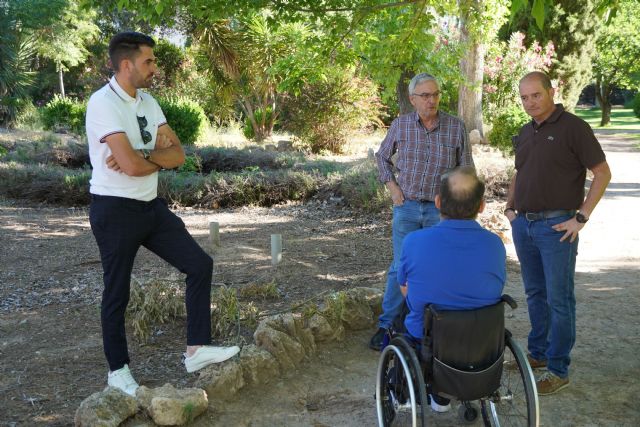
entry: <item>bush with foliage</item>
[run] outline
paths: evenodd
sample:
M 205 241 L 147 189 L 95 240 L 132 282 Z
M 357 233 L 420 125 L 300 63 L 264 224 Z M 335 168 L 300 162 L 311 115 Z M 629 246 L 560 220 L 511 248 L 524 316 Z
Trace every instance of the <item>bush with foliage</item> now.
M 209 125 L 209 122 L 202 108 L 198 103 L 187 98 L 175 97 L 169 98 L 160 98 L 158 101 L 166 118 L 168 123 L 180 139 L 181 143 L 185 145 L 191 145 L 197 142 L 205 133 Z
M 348 72 L 343 69 L 334 68 L 327 70 L 326 79 L 307 84 L 303 87 L 298 96 L 291 97 L 286 101 L 284 115 L 287 121 L 282 126 L 296 135 L 301 141 L 303 145 L 315 153 L 326 151 L 334 153 L 341 153 L 347 141 L 347 136 L 353 131 L 366 128 L 380 123 L 379 118 L 382 112 L 382 107 L 377 92 L 377 87 L 368 79 L 356 76 L 354 72 Z
M 509 154 L 513 154 L 513 137 L 518 135 L 521 127 L 529 121 L 530 117 L 519 107 L 511 107 L 503 110 L 493 121 L 493 126 L 488 136 L 489 141 L 491 145 L 499 149 L 503 152 Z
M 366 161 L 353 167 L 344 174 L 338 186 L 338 192 L 344 197 L 345 201 L 349 206 L 372 212 L 380 211 L 384 208 L 389 206 L 390 200 L 383 185 L 378 181 L 378 171 L 375 163 L 370 160 Z
M 631 103 L 632 107 L 631 107 L 633 110 L 636 117 L 640 118 L 640 92 L 634 96 L 634 97 Z
M 253 112 L 255 121 L 259 124 L 270 123 L 276 124 L 276 122 L 272 120 L 273 115 L 273 111 L 271 107 L 267 107 L 265 110 L 259 109 Z M 251 121 L 247 118 L 245 118 L 244 125 L 242 130 L 245 137 L 250 140 L 254 139 L 256 135 L 254 128 Z
M 42 121 L 45 129 L 50 130 L 66 129 L 77 134 L 83 134 L 85 130 L 86 102 L 84 103 L 69 97 L 64 98 L 56 94 L 45 106 L 42 111 Z
M 555 53 L 553 42 L 549 42 L 543 49 L 536 40 L 527 48 L 524 43 L 525 35 L 518 32 L 511 35 L 508 43 L 501 42 L 493 46 L 486 55 L 485 62 L 483 93 L 483 104 L 484 114 L 487 122 L 493 123 L 503 111 L 520 105 L 518 86 L 519 80 L 528 72 L 536 70 L 541 71 L 548 71 Z

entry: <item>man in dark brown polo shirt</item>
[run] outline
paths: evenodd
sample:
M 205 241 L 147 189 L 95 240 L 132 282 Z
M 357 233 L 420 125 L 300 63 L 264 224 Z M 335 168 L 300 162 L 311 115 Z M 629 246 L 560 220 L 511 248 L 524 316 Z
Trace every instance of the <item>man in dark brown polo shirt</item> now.
M 539 395 L 555 393 L 569 384 L 570 353 L 575 341 L 575 305 L 574 280 L 579 231 L 584 227 L 610 181 L 611 173 L 600 145 L 588 124 L 574 115 L 565 111 L 562 105 L 553 103 L 554 90 L 547 75 L 540 72 L 531 72 L 520 80 L 519 90 L 523 107 L 533 120 L 524 126 L 515 140 L 515 165 L 517 173 L 510 184 L 505 213 L 511 223 L 514 244 L 521 266 L 531 325 L 528 341 L 529 360 L 533 368 L 547 367 L 547 371 L 536 381 Z M 586 197 L 584 190 L 587 168 L 593 173 L 594 177 Z

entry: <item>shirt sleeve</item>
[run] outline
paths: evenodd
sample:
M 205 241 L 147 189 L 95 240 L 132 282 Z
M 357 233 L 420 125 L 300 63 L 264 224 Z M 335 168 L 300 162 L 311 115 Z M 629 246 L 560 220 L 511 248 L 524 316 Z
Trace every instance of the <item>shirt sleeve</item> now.
M 380 182 L 383 184 L 396 179 L 393 173 L 394 166 L 390 158 L 396 153 L 397 147 L 398 120 L 396 118 L 392 123 L 381 145 L 379 150 L 375 155 L 377 162 L 379 175 L 378 176 Z
M 102 143 L 106 142 L 106 137 L 119 133 L 126 133 L 123 123 L 123 119 L 119 110 L 113 107 L 109 101 L 103 98 L 97 99 L 93 96 L 87 105 L 86 122 L 87 135 L 91 135 L 95 136 L 96 140 Z
M 156 115 L 157 113 L 158 121 L 158 127 L 168 124 L 167 120 L 157 100 L 153 99 L 153 101 L 157 110 Z
M 590 126 L 581 119 L 575 133 L 575 138 L 573 142 L 576 154 L 583 166 L 590 169 L 606 160 L 606 156 L 601 147 Z

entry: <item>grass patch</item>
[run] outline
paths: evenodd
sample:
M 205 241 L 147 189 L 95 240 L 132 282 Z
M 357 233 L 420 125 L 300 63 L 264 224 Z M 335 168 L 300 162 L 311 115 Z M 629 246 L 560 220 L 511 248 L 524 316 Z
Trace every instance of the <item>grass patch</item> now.
M 262 284 L 254 283 L 247 286 L 243 287 L 239 290 L 239 294 L 240 298 L 251 299 L 271 300 L 280 298 L 280 292 L 277 287 L 275 280 L 267 283 Z
M 371 212 L 381 211 L 390 205 L 390 198 L 387 193 L 385 187 L 378 180 L 378 171 L 376 166 L 371 160 L 366 160 L 350 169 L 340 177 L 337 187 L 337 192 L 343 196 L 347 204 L 355 208 Z
M 336 326 L 341 324 L 344 318 L 347 307 L 348 295 L 343 291 L 339 291 L 327 296 L 324 302 L 324 307 L 322 311 L 323 315 L 332 326 Z
M 127 309 L 127 315 L 129 320 L 133 327 L 133 334 L 140 342 L 144 343 L 148 341 L 153 327 L 177 318 L 183 318 L 186 314 L 186 309 L 184 301 L 184 296 L 181 290 L 182 286 L 170 281 L 158 280 L 154 280 L 143 284 L 134 279 L 131 284 L 130 299 Z
M 258 321 L 258 309 L 252 301 L 246 304 L 239 303 L 237 290 L 223 285 L 213 291 L 211 297 L 212 310 L 211 311 L 211 325 L 213 337 L 223 339 L 235 336 L 236 343 L 240 340 L 241 328 L 255 329 Z
M 88 169 L 71 170 L 58 166 L 49 166 L 45 169 L 40 165 L 19 163 L 15 162 L 0 162 L 0 184 L 0 194 L 9 198 L 26 200 L 41 203 L 48 203 L 69 206 L 87 205 L 89 201 L 89 182 L 92 172 Z
M 587 122 L 594 129 L 630 130 L 640 130 L 640 119 L 636 117 L 632 109 L 622 108 L 614 108 L 611 112 L 611 122 L 609 126 L 603 127 L 600 126 L 601 118 L 601 109 L 597 108 L 585 109 L 575 109 L 575 114 Z

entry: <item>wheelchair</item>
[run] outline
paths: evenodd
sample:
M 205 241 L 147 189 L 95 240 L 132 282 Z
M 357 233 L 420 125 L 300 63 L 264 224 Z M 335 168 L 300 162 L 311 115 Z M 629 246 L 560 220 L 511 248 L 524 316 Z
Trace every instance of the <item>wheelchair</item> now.
M 376 386 L 376 403 L 379 426 L 425 426 L 430 423 L 440 425 L 442 420 L 431 414 L 430 403 L 430 394 L 459 401 L 458 416 L 462 424 L 478 424 L 481 418 L 485 426 L 518 426 L 537 427 L 539 423 L 539 405 L 534 376 L 525 353 L 504 326 L 504 303 L 515 309 L 518 305 L 509 295 L 503 295 L 501 301 L 494 305 L 472 310 L 438 310 L 432 305 L 425 307 L 425 336 L 420 346 L 413 344 L 402 334 L 396 334 L 391 330 L 387 337 L 390 342 L 383 348 L 378 364 Z

